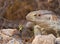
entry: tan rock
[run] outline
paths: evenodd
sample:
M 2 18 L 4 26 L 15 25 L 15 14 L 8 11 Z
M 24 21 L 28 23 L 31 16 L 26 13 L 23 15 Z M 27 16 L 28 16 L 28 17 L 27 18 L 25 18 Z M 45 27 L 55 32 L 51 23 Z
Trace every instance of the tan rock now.
M 0 34 L 0 43 L 3 44 L 23 44 L 22 41 L 18 35 L 14 36 L 11 36 L 11 37 L 5 34 L 1 33 Z
M 6 44 L 8 41 L 12 39 L 13 38 L 1 33 L 1 37 L 4 39 L 1 40 L 3 40 L 2 44 Z
M 55 42 L 57 43 L 55 44 L 60 44 L 60 37 L 59 37 L 57 38 L 56 38 Z
M 8 39 L 8 40 L 12 38 L 13 37 L 6 36 L 8 35 L 1 34 L 1 35 L 5 41 L 6 40 Z
M 6 35 L 11 36 L 19 32 L 18 31 L 17 29 L 2 29 L 1 32 Z
M 22 42 L 17 40 L 13 38 L 13 39 L 8 42 L 7 44 L 24 44 Z
M 55 37 L 51 34 L 49 35 L 39 35 L 35 37 L 32 43 L 33 44 L 54 44 L 55 42 Z
M 12 39 L 12 37 L 10 37 L 4 34 L 0 33 L 0 41 L 2 44 L 6 44 L 8 41 Z

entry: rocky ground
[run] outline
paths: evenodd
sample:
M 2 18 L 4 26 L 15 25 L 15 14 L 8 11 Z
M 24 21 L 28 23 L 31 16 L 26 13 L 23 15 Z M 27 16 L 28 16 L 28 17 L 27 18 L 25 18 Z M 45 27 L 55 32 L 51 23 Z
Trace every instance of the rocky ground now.
M 30 37 L 24 36 L 26 37 L 22 36 L 24 37 L 21 36 L 19 31 L 16 29 L 3 29 L 1 30 L 0 31 L 0 44 L 31 44 L 31 43 L 33 39 L 34 38 Z
M 53 34 L 45 35 L 39 35 L 35 37 L 33 38 L 35 39 L 31 38 L 28 39 L 28 37 L 24 39 L 20 36 L 22 35 L 18 35 L 21 33 L 16 29 L 3 29 L 1 30 L 0 31 L 0 44 L 60 44 L 60 37 L 56 38 Z

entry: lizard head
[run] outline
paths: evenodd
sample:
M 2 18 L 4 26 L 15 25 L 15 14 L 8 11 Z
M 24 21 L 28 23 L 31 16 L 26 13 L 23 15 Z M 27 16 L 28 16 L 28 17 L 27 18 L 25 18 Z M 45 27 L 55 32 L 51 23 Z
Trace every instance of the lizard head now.
M 37 11 L 34 11 L 29 13 L 26 17 L 27 20 L 35 22 L 44 21 L 48 20 L 48 21 L 52 19 L 52 14 L 55 14 L 51 11 L 45 10 L 41 10 Z

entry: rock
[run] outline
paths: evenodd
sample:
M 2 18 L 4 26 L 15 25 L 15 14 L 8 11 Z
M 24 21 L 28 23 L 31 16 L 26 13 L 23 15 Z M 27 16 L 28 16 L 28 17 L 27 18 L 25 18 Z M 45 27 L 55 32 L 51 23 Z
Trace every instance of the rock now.
M 10 37 L 4 34 L 1 34 L 1 36 L 2 36 L 4 40 L 8 40 L 12 38 L 13 37 Z
M 18 30 L 16 29 L 2 29 L 1 32 L 6 35 L 9 36 L 11 36 L 18 33 Z
M 18 35 L 13 35 L 15 36 L 10 35 L 13 34 L 9 32 L 9 34 L 5 33 L 7 32 L 6 31 L 9 31 L 15 32 L 13 30 L 15 29 L 9 29 L 11 30 L 6 29 L 7 30 L 5 31 L 5 29 L 4 29 L 2 29 L 0 33 L 0 43 L 3 44 L 23 44 L 21 38 L 20 40 L 20 36 Z M 2 34 L 2 30 L 4 30 L 5 32 L 3 33 Z
M 49 35 L 37 35 L 32 42 L 32 44 L 55 44 L 55 36 L 51 34 Z
M 13 38 L 13 39 L 8 42 L 7 44 L 23 44 L 21 40 L 19 41 Z
M 60 37 L 56 38 L 55 42 L 56 44 L 60 44 Z
M 0 38 L 2 40 L 0 40 L 2 44 L 6 44 L 8 41 L 12 39 L 13 38 L 1 33 Z
M 6 44 L 8 41 L 12 39 L 12 37 L 10 37 L 1 33 L 1 35 L 3 39 L 1 40 L 3 40 L 2 44 Z

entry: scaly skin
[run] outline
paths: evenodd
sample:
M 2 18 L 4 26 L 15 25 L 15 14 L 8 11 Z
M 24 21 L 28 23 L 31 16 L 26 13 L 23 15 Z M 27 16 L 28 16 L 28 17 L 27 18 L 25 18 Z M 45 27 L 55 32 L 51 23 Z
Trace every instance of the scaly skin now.
M 60 31 L 60 22 L 59 24 L 60 21 L 58 17 L 59 16 L 55 16 L 57 15 L 52 12 L 53 11 L 43 10 L 37 10 L 39 11 L 34 11 L 29 13 L 26 17 L 27 20 L 31 22 L 36 24 L 37 25 L 38 25 L 42 28 L 44 29 L 42 30 L 43 29 L 39 29 L 43 32 L 40 34 L 49 34 L 53 33 L 54 35 L 58 37 L 59 35 L 58 31 Z M 35 25 L 33 26 L 35 27 Z

